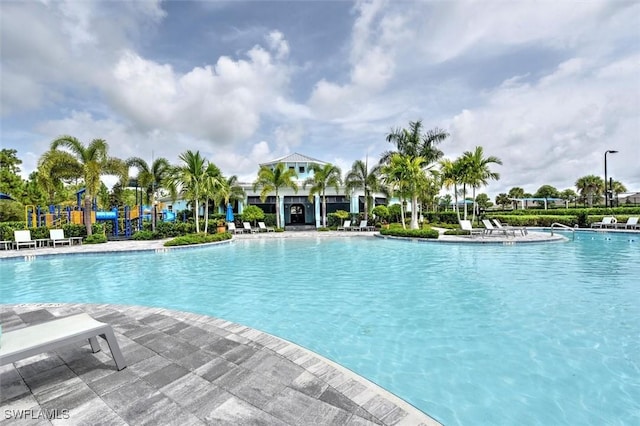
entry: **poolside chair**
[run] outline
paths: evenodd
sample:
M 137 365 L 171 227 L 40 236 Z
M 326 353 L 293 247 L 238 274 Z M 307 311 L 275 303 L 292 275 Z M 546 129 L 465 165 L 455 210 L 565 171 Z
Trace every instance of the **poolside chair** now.
M 511 226 L 507 224 L 503 224 L 497 219 L 493 219 L 493 223 L 495 224 L 496 228 L 500 230 L 513 231 L 515 238 L 515 231 L 520 231 L 520 233 L 524 236 L 528 234 L 528 230 L 523 226 Z
M 347 231 L 351 230 L 351 220 L 345 220 L 342 226 L 338 226 L 337 229 L 337 231 Z
M 375 227 L 373 226 L 369 226 L 367 222 L 367 220 L 362 220 L 360 223 L 358 230 L 363 231 L 375 231 Z
M 14 232 L 15 246 L 18 251 L 21 246 L 25 246 L 29 247 L 36 248 L 36 241 L 31 239 L 31 235 L 30 230 L 19 230 Z
M 227 225 L 228 231 L 234 233 L 232 234 L 243 233 L 244 231 L 235 227 L 235 223 L 233 222 L 228 222 Z
M 475 234 L 476 235 L 484 236 L 486 232 L 486 228 L 473 228 L 471 222 L 468 220 L 460 220 L 459 223 L 462 230 L 469 231 L 472 238 Z
M 0 349 L 0 366 L 12 363 L 36 355 L 54 350 L 67 345 L 88 339 L 93 353 L 100 351 L 100 346 L 96 336 L 102 336 L 107 342 L 118 370 L 124 369 L 126 364 L 111 326 L 95 320 L 86 313 L 83 313 L 3 333 Z
M 54 249 L 56 246 L 56 244 L 64 244 L 71 245 L 71 241 L 69 238 L 65 238 L 63 229 L 52 229 L 49 231 L 50 237 L 50 241 L 52 242 Z
M 595 222 L 591 224 L 591 228 L 602 228 L 615 227 L 616 225 L 617 220 L 612 216 L 606 216 L 599 222 Z
M 253 233 L 257 232 L 253 229 L 252 228 L 249 222 L 243 222 L 243 228 L 244 232 Z
M 264 222 L 258 222 L 259 229 L 259 232 L 275 232 L 275 229 L 272 227 L 267 227 Z
M 638 224 L 639 218 L 640 217 L 629 217 L 627 221 L 624 223 L 616 223 L 615 228 L 618 229 L 640 229 L 640 225 Z

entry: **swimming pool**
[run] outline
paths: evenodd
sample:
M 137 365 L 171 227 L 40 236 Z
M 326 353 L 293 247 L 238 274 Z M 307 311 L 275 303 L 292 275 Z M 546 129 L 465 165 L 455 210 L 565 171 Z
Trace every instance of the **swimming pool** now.
M 363 238 L 317 239 L 280 239 L 237 241 L 233 244 L 165 253 L 65 256 L 0 262 L 0 298 L 3 303 L 52 302 L 117 303 L 164 307 L 212 315 L 260 329 L 295 342 L 336 361 L 388 389 L 446 424 L 632 424 L 638 419 L 640 395 L 640 284 L 640 244 L 638 236 L 588 233 L 578 235 L 575 242 L 527 245 L 500 245 L 424 244 Z

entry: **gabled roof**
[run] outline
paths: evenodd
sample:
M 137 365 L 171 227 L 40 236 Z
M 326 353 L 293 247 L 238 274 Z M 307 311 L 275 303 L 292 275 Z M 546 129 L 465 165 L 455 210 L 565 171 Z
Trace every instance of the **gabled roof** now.
M 260 164 L 260 166 L 264 166 L 273 165 L 279 163 L 295 163 L 293 162 L 302 163 L 315 163 L 320 165 L 324 165 L 328 163 L 297 153 L 293 153 L 283 157 Z

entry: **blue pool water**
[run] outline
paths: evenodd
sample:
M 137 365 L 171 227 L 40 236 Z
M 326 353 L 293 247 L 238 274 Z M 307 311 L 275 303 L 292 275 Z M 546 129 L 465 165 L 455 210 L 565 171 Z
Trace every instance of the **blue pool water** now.
M 386 388 L 447 425 L 506 424 L 574 425 L 599 424 L 639 424 L 640 404 L 640 236 L 587 233 L 578 235 L 576 242 L 508 246 L 494 245 L 427 244 L 364 238 L 256 240 L 166 253 L 66 256 L 0 262 L 0 302 L 5 303 L 48 302 L 116 303 L 164 307 L 206 314 L 237 322 L 286 338 L 334 360 Z

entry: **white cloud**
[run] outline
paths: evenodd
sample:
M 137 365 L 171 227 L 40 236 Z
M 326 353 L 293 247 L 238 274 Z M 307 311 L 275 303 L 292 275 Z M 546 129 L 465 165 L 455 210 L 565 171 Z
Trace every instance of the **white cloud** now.
M 640 156 L 637 139 L 640 129 L 637 116 L 640 106 L 637 77 L 640 70 L 637 61 L 623 61 L 621 66 L 590 65 L 576 58 L 561 64 L 555 72 L 542 78 L 537 84 L 517 84 L 512 81 L 488 94 L 486 104 L 471 110 L 465 110 L 453 118 L 450 131 L 457 151 L 469 150 L 478 145 L 484 146 L 487 155 L 495 155 L 503 159 L 502 180 L 489 186 L 492 193 L 505 192 L 512 186 L 523 186 L 532 193 L 543 184 L 551 184 L 562 189 L 572 186 L 577 178 L 589 174 L 601 175 L 604 150 L 617 149 L 626 154 L 614 159 L 618 180 L 622 176 L 629 187 L 640 187 L 640 171 L 637 160 Z

